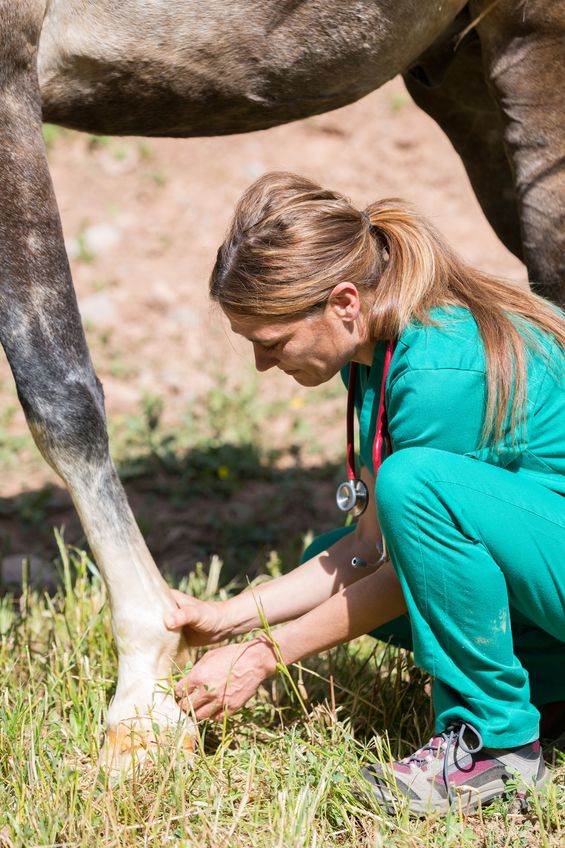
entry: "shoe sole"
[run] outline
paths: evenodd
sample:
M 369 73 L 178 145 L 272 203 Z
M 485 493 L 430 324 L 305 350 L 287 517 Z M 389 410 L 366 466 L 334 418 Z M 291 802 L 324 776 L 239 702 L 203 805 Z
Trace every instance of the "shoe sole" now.
M 498 798 L 509 797 L 516 795 L 523 789 L 540 789 L 552 778 L 547 768 L 542 778 L 533 785 L 529 786 L 525 784 L 520 785 L 510 791 L 506 787 L 499 779 L 483 785 L 479 788 L 464 784 L 454 788 L 457 800 L 451 806 L 447 798 L 432 802 L 415 799 L 390 798 L 380 797 L 374 787 L 369 787 L 377 802 L 386 807 L 388 812 L 396 812 L 399 807 L 408 806 L 409 812 L 417 816 L 426 816 L 432 813 L 447 813 L 452 809 L 460 807 L 463 812 L 471 812 L 476 810 L 480 804 L 485 805 Z

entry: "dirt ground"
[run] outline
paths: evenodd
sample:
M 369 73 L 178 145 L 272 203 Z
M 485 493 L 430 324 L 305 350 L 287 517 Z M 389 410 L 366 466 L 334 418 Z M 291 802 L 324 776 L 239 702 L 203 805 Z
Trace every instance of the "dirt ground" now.
M 526 277 L 524 266 L 504 249 L 483 217 L 458 158 L 438 127 L 412 103 L 398 78 L 361 101 L 335 112 L 264 132 L 222 138 L 178 140 L 105 139 L 47 129 L 50 163 L 80 306 L 95 366 L 104 384 L 109 422 L 134 414 L 147 395 L 163 399 L 162 428 L 179 422 L 187 405 L 213 390 L 222 374 L 228 378 L 227 393 L 242 379 L 250 379 L 251 350 L 229 335 L 220 315 L 209 307 L 206 281 L 236 200 L 251 180 L 271 169 L 293 170 L 346 193 L 361 207 L 380 196 L 404 196 L 423 210 L 467 260 L 479 267 L 523 283 Z M 179 571 L 217 548 L 225 521 L 261 524 L 261 533 L 244 543 L 267 551 L 284 543 L 290 533 L 318 532 L 337 523 L 332 500 L 335 466 L 317 475 L 316 464 L 334 462 L 342 451 L 344 422 L 339 390 L 303 390 L 282 374 L 269 372 L 256 384 L 259 398 L 282 401 L 294 410 L 294 439 L 301 438 L 297 426 L 301 405 L 315 430 L 317 420 L 326 450 L 314 449 L 310 457 L 301 456 L 301 477 L 283 481 L 291 500 L 269 505 L 273 487 L 281 489 L 281 478 L 248 483 L 207 504 L 187 496 L 173 502 L 165 496 L 169 478 L 140 475 L 126 486 L 151 548 L 161 566 Z M 40 567 L 56 553 L 51 527 L 65 525 L 68 542 L 83 542 L 79 524 L 56 477 L 29 446 L 8 365 L 0 361 L 0 532 L 6 569 L 33 553 Z M 286 437 L 274 417 L 263 422 L 262 442 L 277 444 Z M 237 535 L 226 535 L 222 546 L 240 543 Z M 305 497 L 313 499 L 313 506 L 305 508 Z

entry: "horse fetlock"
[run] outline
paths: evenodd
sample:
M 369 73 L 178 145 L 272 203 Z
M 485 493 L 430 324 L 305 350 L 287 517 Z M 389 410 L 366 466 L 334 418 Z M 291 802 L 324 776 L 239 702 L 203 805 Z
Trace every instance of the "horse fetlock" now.
M 168 630 L 164 624 L 164 617 L 169 608 L 163 604 L 159 604 L 145 611 L 133 606 L 130 610 L 123 610 L 113 615 L 112 627 L 118 651 L 120 672 L 119 679 L 125 683 L 128 677 L 134 681 L 148 674 L 160 679 L 181 670 L 187 655 L 187 646 L 182 630 Z

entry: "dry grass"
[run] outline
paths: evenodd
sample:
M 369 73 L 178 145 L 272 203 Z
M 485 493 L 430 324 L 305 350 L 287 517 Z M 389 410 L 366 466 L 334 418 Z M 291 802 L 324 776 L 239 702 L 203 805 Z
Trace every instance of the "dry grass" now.
M 41 596 L 26 589 L 17 603 L 5 596 L 0 605 L 0 846 L 103 846 L 227 846 L 241 848 L 367 846 L 458 846 L 562 846 L 565 828 L 564 760 L 557 760 L 553 784 L 541 795 L 532 797 L 532 812 L 520 815 L 511 801 L 498 803 L 472 817 L 459 810 L 447 818 L 410 819 L 403 811 L 393 816 L 355 796 L 360 764 L 372 757 L 402 756 L 428 736 L 432 720 L 424 676 L 403 652 L 377 645 L 366 637 L 289 671 L 294 686 L 285 673 L 263 689 L 248 707 L 222 725 L 201 725 L 197 756 L 192 764 L 173 748 L 156 751 L 153 763 L 132 775 L 111 779 L 95 766 L 108 702 L 115 684 L 116 664 L 104 588 L 95 567 L 81 551 L 68 551 L 61 546 L 61 590 L 55 597 Z M 201 569 L 190 576 L 187 589 L 202 596 L 218 593 L 218 567 L 210 575 Z M 221 593 L 237 590 L 233 583 Z

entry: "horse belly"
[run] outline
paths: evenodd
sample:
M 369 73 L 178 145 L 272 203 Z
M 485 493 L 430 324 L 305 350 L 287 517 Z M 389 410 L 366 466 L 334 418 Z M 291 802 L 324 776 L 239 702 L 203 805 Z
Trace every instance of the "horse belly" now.
M 416 0 L 315 0 L 283 3 L 278 0 L 210 0 L 205 4 L 192 0 L 95 0 L 51 0 L 43 28 L 38 58 L 44 120 L 96 133 L 186 136 L 226 134 L 260 129 L 337 108 L 361 97 L 407 67 L 437 37 L 464 3 L 459 0 L 426 3 Z

